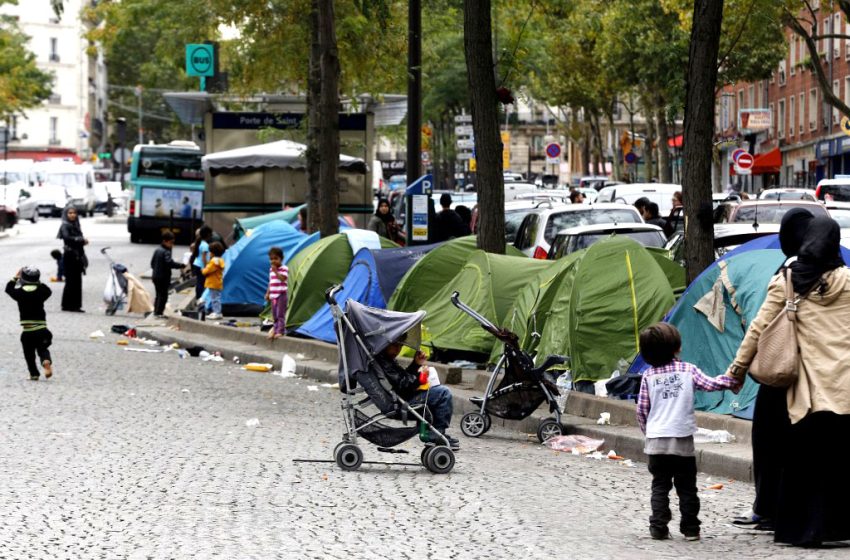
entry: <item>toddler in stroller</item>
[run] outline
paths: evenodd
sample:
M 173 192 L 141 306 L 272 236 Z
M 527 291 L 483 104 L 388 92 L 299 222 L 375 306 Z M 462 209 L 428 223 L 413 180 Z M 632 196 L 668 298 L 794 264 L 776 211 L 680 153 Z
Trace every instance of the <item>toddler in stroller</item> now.
M 334 285 L 326 294 L 335 322 L 340 355 L 339 376 L 345 432 L 342 440 L 334 449 L 334 460 L 343 470 L 356 470 L 363 462 L 363 454 L 357 439 L 361 437 L 377 446 L 379 451 L 398 452 L 392 448 L 418 435 L 425 444 L 420 461 L 431 473 L 444 474 L 452 470 L 456 459 L 452 448 L 457 442 L 444 433 L 451 415 L 451 395 L 446 388 L 428 388 L 427 378 L 418 378 L 413 372 L 414 366 L 405 371 L 393 361 L 402 339 L 407 346 L 418 348 L 424 312 L 404 313 L 372 308 L 349 299 L 343 312 L 334 297 L 343 287 Z M 400 426 L 386 423 L 386 421 L 401 422 Z M 430 398 L 430 391 L 434 391 L 435 398 Z
M 561 411 L 557 398 L 560 393 L 556 385 L 556 379 L 548 370 L 554 366 L 566 362 L 567 358 L 555 355 L 548 356 L 539 367 L 534 367 L 534 358 L 520 349 L 516 333 L 496 326 L 487 319 L 460 301 L 458 292 L 454 292 L 450 299 L 457 308 L 471 316 L 488 332 L 504 343 L 504 352 L 490 376 L 485 393 L 482 397 L 472 397 L 469 401 L 480 407 L 479 411 L 465 414 L 461 420 L 461 431 L 468 437 L 479 437 L 488 431 L 491 425 L 491 415 L 510 420 L 522 420 L 532 414 L 543 402 L 547 402 L 554 417 L 545 418 L 538 423 L 537 436 L 541 443 L 550 438 L 564 433 L 561 421 Z

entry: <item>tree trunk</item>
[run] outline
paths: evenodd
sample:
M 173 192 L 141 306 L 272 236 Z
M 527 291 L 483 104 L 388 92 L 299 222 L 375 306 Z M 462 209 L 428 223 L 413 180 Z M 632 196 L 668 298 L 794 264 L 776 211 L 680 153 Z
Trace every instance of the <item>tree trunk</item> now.
M 655 169 L 654 147 L 655 141 L 655 128 L 652 107 L 648 101 L 644 101 L 643 106 L 647 130 L 646 131 L 644 150 L 645 176 L 645 181 L 650 183 L 655 176 L 656 178 Z
M 715 90 L 717 82 L 717 61 L 723 12 L 723 0 L 695 0 L 692 30 L 690 40 L 688 65 L 686 75 L 683 156 L 683 190 L 685 214 L 685 255 L 687 279 L 689 283 L 715 260 L 713 240 L 714 235 L 711 214 L 711 176 L 714 124 Z
M 478 194 L 479 220 L 477 244 L 480 249 L 493 253 L 505 254 L 504 189 L 502 158 L 502 144 L 499 130 L 498 103 L 492 54 L 491 0 L 464 0 L 464 47 L 472 109 L 473 127 L 476 145 L 477 171 L 476 185 Z
M 670 154 L 668 146 L 669 133 L 667 123 L 666 107 L 663 99 L 660 95 L 656 97 L 656 118 L 658 137 L 658 150 L 659 180 L 663 183 L 672 183 L 672 176 L 670 162 Z
M 620 157 L 615 145 L 613 150 L 612 165 L 612 178 L 615 180 L 621 180 Z M 609 132 L 616 143 L 619 142 L 619 137 L 615 128 L 613 113 L 612 111 L 606 111 L 606 116 L 609 127 Z
M 453 128 L 453 117 L 452 113 L 448 113 L 445 118 L 444 123 L 444 153 L 446 160 L 446 167 L 449 184 L 451 189 L 455 189 L 456 158 L 456 154 L 453 146 L 455 138 Z
M 596 175 L 601 176 L 606 175 L 606 169 L 605 162 L 606 164 L 605 153 L 603 148 L 601 124 L 598 112 L 594 111 L 592 116 L 594 127 L 594 136 L 595 150 L 597 154 L 596 169 Z
M 318 0 L 319 8 L 318 13 L 321 80 L 321 91 L 319 99 L 320 127 L 318 141 L 320 158 L 319 169 L 320 202 L 322 206 L 320 231 L 323 238 L 338 233 L 339 183 L 338 171 L 340 154 L 339 121 L 340 102 L 339 93 L 340 68 L 335 30 L 334 0 Z
M 318 141 L 321 125 L 318 107 L 321 93 L 321 80 L 319 32 L 319 15 L 318 0 L 312 0 L 310 12 L 310 45 L 307 88 L 307 119 L 308 123 L 306 159 L 308 188 L 307 195 L 307 224 L 302 224 L 303 231 L 308 232 L 319 231 L 321 223 L 320 184 L 319 162 L 320 162 Z

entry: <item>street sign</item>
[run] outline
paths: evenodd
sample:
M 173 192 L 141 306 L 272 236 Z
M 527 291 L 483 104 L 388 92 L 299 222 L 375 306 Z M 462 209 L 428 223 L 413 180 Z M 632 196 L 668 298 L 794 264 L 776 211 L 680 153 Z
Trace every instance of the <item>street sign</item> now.
M 474 140 L 470 139 L 458 139 L 457 142 L 457 149 L 472 149 L 476 146 Z
M 114 161 L 119 162 L 123 161 L 126 164 L 130 163 L 130 159 L 132 154 L 131 150 L 124 148 L 119 148 L 114 151 L 113 156 Z
M 455 128 L 455 134 L 459 136 L 471 136 L 474 134 L 472 125 L 456 125 Z
M 747 153 L 746 149 L 738 148 L 732 152 L 731 157 L 732 161 L 736 163 L 737 163 L 738 159 L 741 155 L 745 154 Z
M 750 154 L 745 152 L 745 153 L 739 155 L 735 163 L 740 169 L 745 170 L 751 170 L 754 165 L 754 157 Z
M 200 77 L 210 77 L 214 76 L 215 69 L 214 58 L 214 45 L 210 44 L 186 44 L 186 72 L 187 76 Z
M 421 161 L 423 165 L 428 165 L 431 163 L 431 159 L 430 152 L 425 150 L 424 150 L 422 151 L 421 152 Z
M 457 155 L 457 160 L 470 160 L 474 157 L 472 152 L 458 152 Z
M 849 120 L 847 116 L 843 116 L 841 120 L 840 125 L 842 132 L 847 135 L 850 136 L 850 118 Z
M 624 158 L 626 163 L 629 164 L 635 164 L 638 158 L 637 155 L 633 152 L 629 151 L 631 152 L 626 153 Z
M 555 143 L 551 143 L 546 146 L 545 150 L 547 157 L 552 158 L 558 158 L 561 153 L 561 146 Z
M 461 115 L 456 115 L 454 118 L 454 122 L 459 123 L 471 123 L 472 121 L 472 116 L 470 115 L 463 114 Z

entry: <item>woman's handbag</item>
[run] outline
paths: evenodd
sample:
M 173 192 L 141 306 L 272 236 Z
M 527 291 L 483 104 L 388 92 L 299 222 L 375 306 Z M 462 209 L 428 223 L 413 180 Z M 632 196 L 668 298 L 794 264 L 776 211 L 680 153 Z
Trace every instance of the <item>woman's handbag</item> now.
M 750 373 L 760 384 L 781 388 L 786 388 L 794 384 L 798 377 L 798 364 L 799 352 L 796 329 L 796 313 L 799 300 L 794 298 L 793 284 L 791 278 L 791 271 L 789 267 L 786 271 L 785 285 L 786 304 L 783 312 L 779 313 L 760 335 L 757 347 L 757 352 L 749 368 Z

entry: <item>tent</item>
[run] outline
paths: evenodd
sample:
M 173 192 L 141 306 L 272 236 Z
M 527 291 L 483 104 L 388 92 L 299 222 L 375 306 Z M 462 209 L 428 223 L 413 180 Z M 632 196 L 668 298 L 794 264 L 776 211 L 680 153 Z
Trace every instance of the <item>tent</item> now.
M 473 252 L 477 250 L 477 240 L 475 236 L 468 236 L 447 241 L 428 253 L 413 266 L 401 280 L 389 301 L 387 307 L 392 310 L 412 312 L 417 310 L 458 273 Z M 506 248 L 506 254 L 519 257 L 526 256 L 510 244 Z
M 333 285 L 342 283 L 347 274 L 355 252 L 352 248 L 361 249 L 360 241 L 364 241 L 373 248 L 393 248 L 398 246 L 390 240 L 378 237 L 373 231 L 351 229 L 344 232 L 321 239 L 301 250 L 288 262 L 289 272 L 289 285 L 287 317 L 287 329 L 291 330 L 301 326 L 325 304 L 325 291 Z
M 496 255 L 475 249 L 455 276 L 446 282 L 439 282 L 435 294 L 421 306 L 427 313 L 424 325 L 430 337 L 429 343 L 434 349 L 484 353 L 489 353 L 493 345 L 493 337 L 470 317 L 455 307 L 450 300 L 452 293 L 457 290 L 462 301 L 495 324 L 501 324 L 518 292 L 536 273 L 552 266 L 553 262 L 514 256 Z
M 702 272 L 687 289 L 675 307 L 665 319 L 680 329 L 683 341 L 681 359 L 695 364 L 708 375 L 715 376 L 724 373 L 733 359 L 750 323 L 764 300 L 769 282 L 786 258 L 779 248 L 778 234 L 755 239 L 729 252 Z M 754 402 L 757 385 L 748 377 L 745 385 L 737 395 L 728 391 L 712 393 L 696 393 L 696 407 L 701 410 L 738 416 Z M 638 372 L 648 367 L 638 355 L 629 372 Z M 706 310 L 713 303 L 716 310 L 711 321 L 707 314 L 695 308 L 698 304 Z M 850 251 L 842 246 L 841 251 L 845 262 L 850 262 Z
M 359 250 L 352 260 L 347 276 L 342 282 L 344 289 L 336 296 L 343 307 L 350 300 L 376 308 L 384 309 L 395 288 L 402 277 L 417 261 L 438 245 L 437 244 L 376 250 L 365 248 Z M 336 336 L 333 319 L 329 305 L 325 303 L 314 315 L 296 331 L 300 334 L 328 342 L 336 342 Z
M 621 359 L 631 360 L 638 350 L 637 336 L 641 329 L 661 319 L 674 303 L 673 292 L 665 275 L 654 256 L 641 245 L 627 238 L 614 236 L 597 242 L 586 250 L 578 251 L 555 263 L 555 268 L 539 272 L 515 297 L 515 302 L 506 319 L 505 326 L 518 334 L 523 348 L 528 351 L 536 349 L 539 357 L 555 354 L 571 357 L 570 366 L 575 381 L 594 381 L 607 378 Z M 503 349 L 496 343 L 490 357 L 494 361 Z M 541 335 L 538 343 L 530 334 L 535 331 Z
M 686 276 L 684 267 L 670 258 L 670 252 L 665 249 L 650 247 L 646 248 L 655 259 L 667 278 L 675 295 L 679 295 L 683 293 L 687 286 Z
M 222 297 L 223 314 L 228 315 L 244 316 L 258 314 L 264 306 L 264 296 L 268 283 L 268 272 L 269 266 L 268 251 L 273 245 L 282 248 L 285 254 L 307 237 L 287 223 L 278 221 L 268 223 L 254 229 L 250 235 L 242 238 L 224 253 L 225 269 L 223 278 L 224 286 Z
M 237 219 L 234 222 L 234 236 L 237 240 L 252 229 L 271 221 L 284 221 L 292 225 L 301 231 L 300 226 L 299 213 L 302 208 L 306 207 L 306 203 L 302 205 L 271 213 Z M 353 223 L 343 216 L 338 216 L 338 222 L 341 230 L 351 228 Z
M 214 175 L 227 170 L 241 170 L 271 168 L 306 169 L 306 162 L 305 153 L 307 149 L 306 145 L 287 140 L 273 142 L 223 151 L 205 155 L 202 159 L 203 170 L 210 172 Z M 340 154 L 339 163 L 339 168 L 363 173 L 367 172 L 366 163 L 361 159 Z

